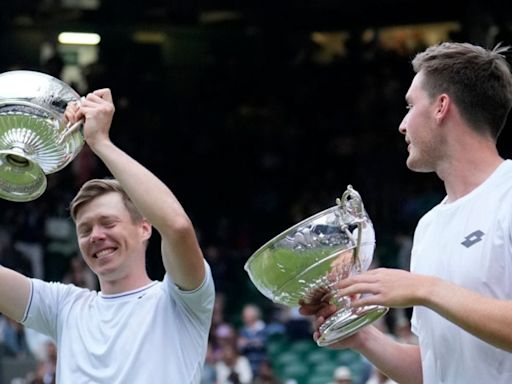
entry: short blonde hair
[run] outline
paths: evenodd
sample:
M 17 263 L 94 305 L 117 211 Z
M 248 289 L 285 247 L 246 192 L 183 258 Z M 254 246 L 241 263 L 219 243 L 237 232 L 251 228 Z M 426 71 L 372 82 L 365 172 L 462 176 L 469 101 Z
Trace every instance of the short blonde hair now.
M 69 207 L 71 216 L 75 222 L 77 215 L 82 206 L 98 197 L 111 192 L 119 193 L 121 195 L 123 202 L 129 213 L 132 220 L 136 223 L 143 220 L 143 216 L 135 206 L 130 198 L 117 180 L 110 178 L 103 179 L 92 179 L 84 183 L 76 195 L 71 202 Z

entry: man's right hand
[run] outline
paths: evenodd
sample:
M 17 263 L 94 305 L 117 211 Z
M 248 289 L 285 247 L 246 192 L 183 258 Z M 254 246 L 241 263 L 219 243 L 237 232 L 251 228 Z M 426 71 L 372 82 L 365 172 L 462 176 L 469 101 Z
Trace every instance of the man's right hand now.
M 326 320 L 338 310 L 337 306 L 324 300 L 310 302 L 300 301 L 299 304 L 300 305 L 299 310 L 300 314 L 307 316 L 314 316 L 314 330 L 313 337 L 316 342 L 320 336 L 319 328 Z M 355 348 L 358 343 L 359 337 L 358 332 L 340 341 L 334 343 L 327 346 L 329 348 L 340 349 Z

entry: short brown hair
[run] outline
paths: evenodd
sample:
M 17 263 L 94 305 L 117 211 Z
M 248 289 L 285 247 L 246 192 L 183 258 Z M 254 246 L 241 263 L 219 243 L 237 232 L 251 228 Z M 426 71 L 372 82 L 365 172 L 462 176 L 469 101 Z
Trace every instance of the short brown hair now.
M 74 221 L 76 221 L 76 217 L 82 206 L 98 197 L 110 192 L 120 193 L 124 204 L 128 211 L 133 222 L 139 222 L 144 218 L 135 206 L 130 198 L 117 180 L 109 178 L 104 179 L 92 179 L 84 183 L 76 195 L 71 202 L 69 207 L 71 216 Z
M 421 71 L 425 75 L 423 86 L 432 99 L 443 93 L 448 94 L 454 101 L 466 121 L 475 131 L 486 134 L 490 133 L 495 139 L 498 137 L 505 123 L 512 104 L 512 76 L 509 65 L 504 55 L 511 47 L 497 45 L 491 50 L 467 43 L 444 42 L 430 47 L 415 56 L 412 62 L 413 68 L 416 73 Z

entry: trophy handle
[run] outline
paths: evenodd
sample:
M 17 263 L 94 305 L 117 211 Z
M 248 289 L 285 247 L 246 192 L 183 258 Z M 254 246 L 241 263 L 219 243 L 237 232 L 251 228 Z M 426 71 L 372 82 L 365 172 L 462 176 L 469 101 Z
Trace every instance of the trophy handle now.
M 83 118 L 71 125 L 68 123 L 66 127 L 67 129 L 63 132 L 61 136 L 58 140 L 57 142 L 59 145 L 63 143 L 66 138 L 78 130 L 82 127 L 85 121 Z M 79 106 L 81 101 L 85 100 L 85 97 L 81 97 L 80 100 L 76 101 L 76 102 Z
M 353 250 L 353 264 L 360 273 L 362 268 L 359 256 L 359 250 L 361 245 L 363 224 L 366 219 L 366 215 L 360 194 L 350 185 L 348 185 L 346 190 L 341 197 L 336 199 L 336 203 L 340 209 L 343 217 L 347 217 L 351 219 L 342 221 L 345 223 L 350 222 L 357 224 L 357 236 L 356 240 L 350 231 L 346 229 L 347 225 L 343 223 L 342 228 L 356 245 L 356 246 Z
M 57 142 L 58 144 L 62 144 L 66 138 L 81 128 L 85 120 L 83 119 L 82 119 L 70 126 L 68 123 L 67 128 L 62 134 L 60 138 L 59 138 Z
M 341 198 L 336 198 L 336 203 L 341 209 L 344 214 L 350 216 L 358 221 L 364 221 L 366 216 L 362 199 L 360 195 L 352 186 L 353 185 L 348 185 L 346 190 L 343 194 Z

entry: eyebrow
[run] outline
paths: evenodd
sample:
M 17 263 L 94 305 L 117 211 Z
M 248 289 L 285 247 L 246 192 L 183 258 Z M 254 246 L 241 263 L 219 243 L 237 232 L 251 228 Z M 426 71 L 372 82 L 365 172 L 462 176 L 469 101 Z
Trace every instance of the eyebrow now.
M 97 220 L 96 219 L 100 221 L 109 220 L 119 220 L 119 218 L 117 215 L 107 214 L 103 214 L 94 219 L 93 217 L 93 220 Z M 91 220 L 86 220 L 80 222 L 77 227 L 84 226 L 82 225 L 87 225 Z

